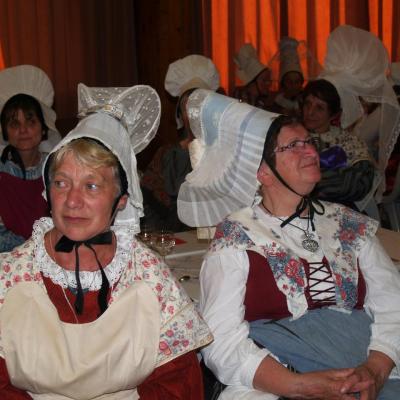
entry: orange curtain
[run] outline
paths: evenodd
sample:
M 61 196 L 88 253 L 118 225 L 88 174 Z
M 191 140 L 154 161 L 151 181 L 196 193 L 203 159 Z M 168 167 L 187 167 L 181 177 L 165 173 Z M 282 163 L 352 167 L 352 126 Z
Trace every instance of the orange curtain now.
M 221 74 L 221 84 L 227 92 L 231 93 L 235 85 L 240 84 L 235 78 L 235 67 L 233 61 L 233 56 L 244 43 L 251 42 L 257 50 L 260 61 L 266 65 L 277 50 L 280 38 L 287 36 L 306 41 L 310 51 L 322 66 L 326 50 L 326 43 L 330 32 L 336 27 L 343 24 L 348 24 L 370 31 L 378 36 L 383 42 L 387 49 L 391 61 L 400 61 L 400 2 L 396 0 L 203 0 L 203 41 L 205 45 L 205 54 L 212 58 L 216 64 Z
M 119 0 L 117 7 L 114 0 L 0 0 L 0 69 L 21 64 L 31 64 L 42 68 L 49 76 L 55 88 L 55 107 L 57 114 L 57 125 L 62 133 L 66 133 L 74 124 L 77 111 L 77 100 L 76 89 L 79 81 L 91 86 L 127 86 L 137 82 L 134 29 L 134 4 L 132 0 Z

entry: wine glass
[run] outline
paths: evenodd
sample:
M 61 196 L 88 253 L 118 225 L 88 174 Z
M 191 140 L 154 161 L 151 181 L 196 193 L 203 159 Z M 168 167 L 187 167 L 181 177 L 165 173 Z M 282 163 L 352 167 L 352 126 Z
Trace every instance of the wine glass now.
M 173 232 L 165 230 L 154 232 L 151 236 L 151 246 L 161 255 L 164 262 L 165 262 L 165 256 L 169 254 L 172 250 L 175 245 L 175 236 Z
M 141 226 L 141 230 L 138 236 L 141 241 L 148 246 L 151 247 L 152 243 L 152 241 L 153 229 L 151 225 L 148 225 L 144 224 Z

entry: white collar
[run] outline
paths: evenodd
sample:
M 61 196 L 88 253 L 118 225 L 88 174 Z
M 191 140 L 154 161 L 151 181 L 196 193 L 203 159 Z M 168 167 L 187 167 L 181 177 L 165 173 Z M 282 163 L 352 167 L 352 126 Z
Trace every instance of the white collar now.
M 46 250 L 44 244 L 44 235 L 54 227 L 52 219 L 45 217 L 35 222 L 32 237 L 34 244 L 37 263 L 44 276 L 50 278 L 53 282 L 65 288 L 69 287 L 76 288 L 75 270 L 67 270 L 58 265 L 49 255 Z M 104 269 L 111 286 L 117 282 L 122 272 L 126 267 L 131 256 L 132 240 L 132 232 L 127 228 L 120 226 L 112 226 L 111 229 L 115 234 L 117 243 L 116 252 L 112 260 Z M 101 287 L 102 280 L 100 270 L 94 271 L 80 271 L 80 279 L 82 288 L 92 291 L 98 291 Z

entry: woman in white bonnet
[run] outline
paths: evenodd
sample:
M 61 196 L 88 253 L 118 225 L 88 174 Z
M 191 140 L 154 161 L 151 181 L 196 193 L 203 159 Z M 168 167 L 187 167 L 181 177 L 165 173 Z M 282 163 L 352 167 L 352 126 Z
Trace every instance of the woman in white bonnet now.
M 234 88 L 233 97 L 247 103 L 266 110 L 270 110 L 272 103 L 270 96 L 271 78 L 271 71 L 268 66 L 261 63 L 258 58 L 256 50 L 251 43 L 247 43 L 242 46 L 234 57 L 234 61 L 237 67 L 237 76 L 244 85 Z
M 321 177 L 318 154 L 314 140 L 303 126 L 291 117 L 270 113 L 233 99 L 203 90 L 197 90 L 188 99 L 190 124 L 196 137 L 205 145 L 202 157 L 182 185 L 178 198 L 178 216 L 189 226 L 218 226 L 200 271 L 201 296 L 199 308 L 214 336 L 214 341 L 201 351 L 206 365 L 226 387 L 220 396 L 219 400 L 275 400 L 279 398 L 341 400 L 359 399 L 368 400 L 397 400 L 400 392 L 400 274 L 376 237 L 377 221 L 342 205 L 321 201 L 312 194 L 315 185 Z
M 45 161 L 44 172 L 46 192 L 53 218 L 43 218 L 35 223 L 32 238 L 11 252 L 0 254 L 0 399 L 83 400 L 95 399 L 126 400 L 203 399 L 201 372 L 195 350 L 209 342 L 212 336 L 190 300 L 161 259 L 136 239 L 143 210 L 135 157 L 153 138 L 158 128 L 161 107 L 157 93 L 147 85 L 127 88 L 90 88 L 79 84 L 79 110 L 83 119 L 53 150 Z
M 272 111 L 286 115 L 290 115 L 299 117 L 301 113 L 300 104 L 301 106 L 301 94 L 305 80 L 309 80 L 317 76 L 321 69 L 320 65 L 308 49 L 305 40 L 300 41 L 291 37 L 283 37 L 279 43 L 279 49 L 269 62 L 268 67 L 270 68 L 273 82 L 279 85 L 279 93 L 275 96 Z
M 360 142 L 367 150 L 366 141 L 371 151 L 371 155 L 375 158 L 380 177 L 384 175 L 388 160 L 396 143 L 400 130 L 400 107 L 397 101 L 395 93 L 388 79 L 388 73 L 390 65 L 387 51 L 381 40 L 373 33 L 348 25 L 341 25 L 333 30 L 327 40 L 327 50 L 322 71 L 318 78 L 330 82 L 336 90 L 340 98 L 339 131 L 335 128 L 325 136 L 324 141 L 332 145 L 336 140 L 343 147 L 347 145 L 346 153 L 349 159 L 366 160 L 365 151 L 361 149 Z M 376 189 L 375 198 L 379 202 L 385 189 L 384 179 L 374 179 L 372 190 Z M 346 176 L 340 180 L 345 181 L 354 181 L 358 179 L 355 175 L 351 180 Z
M 52 83 L 43 70 L 31 65 L 21 65 L 1 70 L 0 75 L 0 99 L 1 121 L 0 150 L 1 148 L 0 177 L 2 192 L 0 199 L 0 252 L 8 251 L 20 244 L 30 237 L 34 221 L 48 214 L 47 204 L 41 194 L 43 190 L 42 173 L 42 167 L 46 154 L 61 138 L 55 127 L 56 115 L 52 107 L 54 92 Z
M 199 88 L 218 90 L 220 83 L 219 73 L 212 60 L 202 55 L 192 54 L 171 63 L 168 68 L 165 79 L 165 90 L 172 96 L 177 98 L 175 117 L 177 129 L 177 140 L 173 143 L 161 146 L 157 151 L 144 172 L 141 181 L 146 213 L 145 224 L 161 227 L 176 231 L 181 231 L 188 228 L 177 218 L 176 201 L 180 185 L 191 170 L 191 164 L 189 156 L 189 147 L 193 139 L 185 109 L 187 98 L 194 89 Z

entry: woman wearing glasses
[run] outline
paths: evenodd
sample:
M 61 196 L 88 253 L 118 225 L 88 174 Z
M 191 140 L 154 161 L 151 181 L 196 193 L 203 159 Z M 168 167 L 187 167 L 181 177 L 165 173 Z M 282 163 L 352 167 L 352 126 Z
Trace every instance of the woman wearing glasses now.
M 289 117 L 276 115 L 210 92 L 198 90 L 188 100 L 189 116 L 194 135 L 205 144 L 203 156 L 181 187 L 178 199 L 178 213 L 183 222 L 191 226 L 209 226 L 218 224 L 216 233 L 204 260 L 200 276 L 201 289 L 200 310 L 214 336 L 214 341 L 202 350 L 205 363 L 226 387 L 218 399 L 276 399 L 280 397 L 308 399 L 364 399 L 397 399 L 400 392 L 399 380 L 388 378 L 399 377 L 400 353 L 400 276 L 376 237 L 377 222 L 344 206 L 318 200 L 311 195 L 320 178 L 319 157 L 312 138 L 303 126 Z

